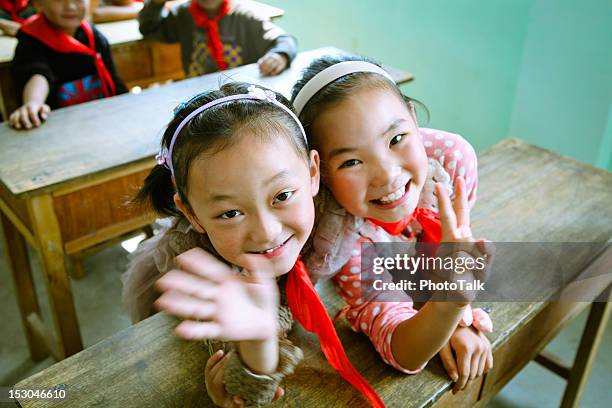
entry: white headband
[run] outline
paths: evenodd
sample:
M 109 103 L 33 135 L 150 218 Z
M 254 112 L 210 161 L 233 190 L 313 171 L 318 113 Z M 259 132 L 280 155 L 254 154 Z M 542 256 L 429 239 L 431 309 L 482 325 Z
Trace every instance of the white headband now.
M 298 116 L 300 115 L 303 109 L 312 97 L 324 87 L 330 83 L 348 74 L 359 72 L 366 72 L 377 73 L 385 77 L 395 84 L 394 80 L 386 71 L 375 64 L 363 61 L 345 61 L 333 65 L 323 70 L 310 79 L 297 94 L 293 103 Z

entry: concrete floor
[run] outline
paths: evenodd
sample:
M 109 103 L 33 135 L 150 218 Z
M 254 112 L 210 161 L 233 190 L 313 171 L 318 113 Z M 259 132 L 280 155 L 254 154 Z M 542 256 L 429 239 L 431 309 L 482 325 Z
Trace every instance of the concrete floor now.
M 72 280 L 72 287 L 85 348 L 92 345 L 130 325 L 129 319 L 120 306 L 121 283 L 119 278 L 127 263 L 127 253 L 119 244 L 85 259 L 86 276 L 79 280 Z M 0 343 L 0 385 L 9 386 L 53 364 L 50 358 L 36 364 L 30 360 L 16 302 L 11 278 L 8 271 L 4 242 L 0 246 Z M 488 406 L 492 408 L 521 407 L 558 407 L 564 388 L 564 381 L 535 363 L 531 363 L 510 382 Z M 581 405 L 585 407 L 612 407 L 612 324 L 609 324 Z M 566 363 L 572 361 L 586 318 L 586 311 L 576 319 L 550 343 L 547 349 L 556 354 Z M 48 305 L 37 256 L 32 256 L 32 264 L 39 300 L 45 321 L 49 321 Z

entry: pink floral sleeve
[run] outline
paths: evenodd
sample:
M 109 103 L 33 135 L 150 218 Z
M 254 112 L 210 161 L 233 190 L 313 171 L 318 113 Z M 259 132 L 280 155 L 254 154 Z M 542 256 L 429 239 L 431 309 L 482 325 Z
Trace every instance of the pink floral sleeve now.
M 468 193 L 468 202 L 471 209 L 476 201 L 476 197 L 478 181 L 477 170 L 477 159 L 476 154 L 471 144 L 459 135 L 435 129 L 420 128 L 421 135 L 426 151 L 428 157 L 439 161 L 449 175 L 454 185 L 455 178 L 458 176 L 463 176 L 465 180 Z

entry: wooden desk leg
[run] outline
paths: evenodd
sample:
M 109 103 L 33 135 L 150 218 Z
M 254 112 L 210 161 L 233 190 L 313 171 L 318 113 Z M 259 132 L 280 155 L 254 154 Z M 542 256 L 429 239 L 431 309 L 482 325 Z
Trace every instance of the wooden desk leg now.
M 610 302 L 610 295 L 611 285 L 604 292 L 606 302 L 597 302 L 592 304 L 588 318 L 570 374 L 561 405 L 562 408 L 570 408 L 578 407 L 582 394 L 584 390 L 598 349 L 605 332 L 606 325 L 610 316 L 612 309 L 612 305 Z
M 42 339 L 38 338 L 27 322 L 27 316 L 32 313 L 40 315 L 40 311 L 29 261 L 25 239 L 4 213 L 0 212 L 5 239 L 8 265 L 12 275 L 18 304 L 31 357 L 34 361 L 38 361 L 48 357 L 48 353 Z
M 33 231 L 39 243 L 43 274 L 59 344 L 59 349 L 65 357 L 75 354 L 83 349 L 80 332 L 69 279 L 65 265 L 65 257 L 59 224 L 54 210 L 53 199 L 50 194 L 32 197 L 28 202 L 29 211 L 33 226 Z

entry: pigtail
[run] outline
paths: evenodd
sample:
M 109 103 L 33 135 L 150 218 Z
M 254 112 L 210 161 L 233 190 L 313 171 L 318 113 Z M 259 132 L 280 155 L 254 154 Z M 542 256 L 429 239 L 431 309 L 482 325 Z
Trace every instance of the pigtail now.
M 132 201 L 135 205 L 152 209 L 160 215 L 173 216 L 180 215 L 180 211 L 176 207 L 174 203 L 174 198 L 175 191 L 170 170 L 162 165 L 156 165 L 145 179 L 144 183 Z

